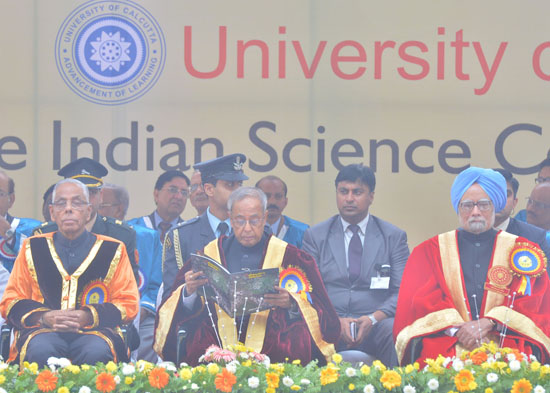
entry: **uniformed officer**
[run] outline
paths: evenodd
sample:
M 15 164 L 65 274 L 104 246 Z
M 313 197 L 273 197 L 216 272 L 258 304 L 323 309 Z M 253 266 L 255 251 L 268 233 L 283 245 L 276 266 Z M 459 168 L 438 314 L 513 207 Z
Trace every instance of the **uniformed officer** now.
M 249 179 L 243 172 L 243 166 L 246 160 L 246 156 L 242 154 L 231 154 L 194 165 L 194 169 L 199 170 L 201 174 L 204 191 L 208 197 L 209 207 L 203 214 L 179 225 L 168 233 L 165 240 L 163 254 L 163 299 L 167 298 L 171 292 L 173 283 L 178 271 L 193 252 L 200 250 L 211 241 L 223 234 L 228 235 L 231 231 L 227 202 L 231 193 L 242 185 L 243 180 Z
M 86 229 L 93 233 L 112 237 L 124 243 L 129 257 L 136 280 L 138 280 L 139 275 L 136 254 L 136 232 L 128 225 L 119 220 L 102 216 L 97 213 L 101 200 L 101 189 L 103 185 L 103 177 L 107 175 L 108 171 L 102 164 L 89 158 L 80 158 L 66 165 L 58 171 L 58 175 L 68 178 L 72 178 L 80 181 L 88 187 L 92 209 L 90 219 L 86 224 Z M 46 222 L 34 230 L 33 234 L 47 233 L 57 231 L 57 224 L 54 222 Z

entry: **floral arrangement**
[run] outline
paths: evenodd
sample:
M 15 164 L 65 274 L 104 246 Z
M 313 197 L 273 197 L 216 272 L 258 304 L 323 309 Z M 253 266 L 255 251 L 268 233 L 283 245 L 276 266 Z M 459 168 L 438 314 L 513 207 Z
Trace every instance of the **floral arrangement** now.
M 539 393 L 550 392 L 550 365 L 543 365 L 533 357 L 508 348 L 499 348 L 491 342 L 459 357 L 430 359 L 422 369 L 418 364 L 389 369 L 376 360 L 371 366 L 363 365 L 356 367 L 342 361 L 340 355 L 333 355 L 333 362 L 321 367 L 314 362 L 302 366 L 299 361 L 272 364 L 267 356 L 255 352 L 241 345 L 226 349 L 211 346 L 200 360 L 204 363 L 194 368 L 182 363 L 179 368 L 168 362 L 154 364 L 143 361 L 117 364 L 113 363 L 76 366 L 66 359 L 50 358 L 46 367 L 40 371 L 35 363 L 24 363 L 22 368 L 0 362 L 0 393 L 11 392 L 100 393 L 119 392 L 291 392 L 388 392 L 407 393 L 426 392 Z

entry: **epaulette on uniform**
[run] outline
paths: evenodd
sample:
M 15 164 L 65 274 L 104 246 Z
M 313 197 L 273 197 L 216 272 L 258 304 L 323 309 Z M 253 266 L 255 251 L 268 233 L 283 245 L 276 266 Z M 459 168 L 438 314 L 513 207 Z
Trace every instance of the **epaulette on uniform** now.
M 33 235 L 34 235 L 53 232 L 57 230 L 57 225 L 55 222 L 49 221 L 51 222 L 45 222 L 33 229 Z
M 102 216 L 102 219 L 105 223 L 118 226 L 119 227 L 129 231 L 130 232 L 134 232 L 134 230 L 131 226 L 124 222 L 120 220 L 109 217 Z
M 201 216 L 198 216 L 180 223 L 175 227 L 173 228 L 175 229 L 183 227 L 189 225 L 191 225 L 198 222 L 200 217 Z

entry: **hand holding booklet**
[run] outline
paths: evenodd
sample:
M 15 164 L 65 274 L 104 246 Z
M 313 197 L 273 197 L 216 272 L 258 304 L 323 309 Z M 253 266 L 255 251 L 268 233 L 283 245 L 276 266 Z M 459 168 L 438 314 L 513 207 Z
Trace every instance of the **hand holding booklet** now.
M 265 302 L 264 303 L 263 298 L 266 293 L 278 293 L 274 288 L 279 285 L 279 269 L 275 268 L 244 271 L 231 273 L 223 266 L 218 262 L 207 256 L 195 254 L 191 254 L 191 260 L 192 268 L 194 272 L 202 271 L 205 278 L 208 278 L 208 284 L 204 285 L 206 291 L 199 290 L 198 294 L 202 295 L 206 292 L 207 299 L 211 299 L 215 302 L 230 316 L 243 316 L 255 312 L 265 310 L 272 306 Z

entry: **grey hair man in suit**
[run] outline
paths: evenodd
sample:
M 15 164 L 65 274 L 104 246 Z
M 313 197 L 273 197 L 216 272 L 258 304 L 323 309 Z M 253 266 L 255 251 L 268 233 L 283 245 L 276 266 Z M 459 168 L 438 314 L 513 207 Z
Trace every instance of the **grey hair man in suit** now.
M 339 214 L 308 229 L 304 235 L 302 249 L 312 255 L 317 263 L 330 298 L 339 316 L 341 325 L 341 336 L 336 350 L 356 349 L 373 355 L 388 366 L 397 366 L 397 359 L 392 336 L 393 322 L 402 275 L 409 253 L 406 233 L 395 226 L 370 214 L 369 209 L 374 200 L 375 176 L 370 168 L 361 164 L 352 164 L 341 169 L 335 180 L 337 205 Z

